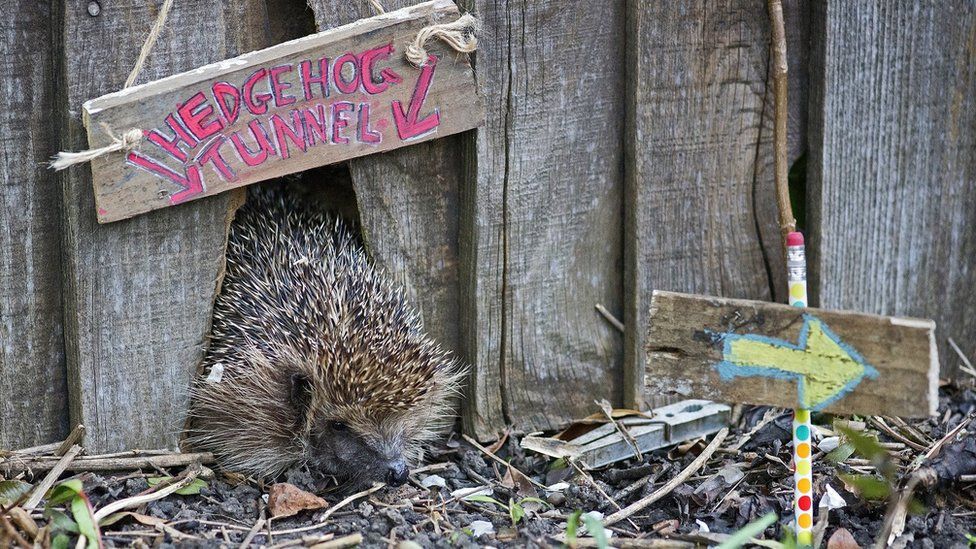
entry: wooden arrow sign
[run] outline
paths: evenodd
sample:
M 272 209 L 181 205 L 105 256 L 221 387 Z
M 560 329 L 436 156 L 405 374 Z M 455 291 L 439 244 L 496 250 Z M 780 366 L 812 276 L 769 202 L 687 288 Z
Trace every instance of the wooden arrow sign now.
M 98 222 L 109 222 L 196 199 L 255 182 L 359 156 L 376 153 L 474 128 L 484 121 L 484 110 L 467 57 L 447 49 L 437 39 L 426 43 L 432 57 L 421 69 L 406 63 L 403 50 L 426 25 L 457 20 L 459 13 L 452 0 L 434 0 L 408 7 L 94 99 L 84 104 L 84 119 L 91 148 L 103 147 L 131 129 L 141 130 L 144 138 L 138 149 L 107 154 L 91 161 Z
M 934 414 L 938 403 L 938 360 L 933 321 L 804 308 L 759 301 L 728 299 L 657 291 L 653 294 L 650 314 L 645 383 L 649 391 L 659 394 L 674 393 L 728 402 L 758 404 L 851 414 L 921 417 Z

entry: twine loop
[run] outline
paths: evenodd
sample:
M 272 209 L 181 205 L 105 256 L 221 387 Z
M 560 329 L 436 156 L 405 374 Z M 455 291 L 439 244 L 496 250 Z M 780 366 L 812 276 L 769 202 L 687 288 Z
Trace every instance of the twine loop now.
M 461 53 L 467 53 L 474 52 L 477 48 L 477 41 L 476 34 L 479 24 L 478 20 L 468 12 L 453 22 L 429 25 L 421 29 L 411 43 L 407 47 L 405 51 L 405 57 L 413 66 L 422 67 L 429 61 L 429 54 L 425 48 L 426 43 L 431 39 L 436 37 L 446 43 L 453 49 Z
M 137 147 L 143 139 L 143 130 L 136 128 L 132 128 L 123 133 L 121 138 L 113 134 L 107 126 L 102 127 L 112 139 L 112 143 L 100 148 L 76 152 L 59 152 L 50 164 L 50 168 L 59 171 L 76 164 L 87 162 L 106 154 L 119 151 L 130 151 Z

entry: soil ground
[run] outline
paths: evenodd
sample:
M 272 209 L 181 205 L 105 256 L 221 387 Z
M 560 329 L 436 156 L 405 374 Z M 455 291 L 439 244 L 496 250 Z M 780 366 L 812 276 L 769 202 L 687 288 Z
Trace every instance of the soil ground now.
M 355 541 L 342 536 L 359 533 L 365 547 L 544 547 L 564 545 L 568 522 L 577 510 L 601 519 L 662 487 L 696 458 L 712 437 L 644 455 L 604 469 L 583 473 L 562 461 L 521 450 L 515 434 L 488 449 L 517 470 L 514 475 L 485 452 L 454 436 L 430 452 L 426 465 L 413 472 L 409 485 L 362 495 L 339 508 L 304 511 L 291 517 L 258 522 L 267 515 L 267 485 L 217 472 L 197 495 L 173 495 L 129 510 L 135 513 L 100 529 L 104 546 L 200 547 L 239 546 L 247 539 L 251 546 L 306 546 L 330 542 L 337 546 Z M 898 547 L 970 547 L 970 534 L 976 533 L 976 483 L 961 475 L 975 473 L 971 429 L 948 439 L 946 434 L 973 420 L 976 396 L 972 388 L 944 388 L 938 417 L 908 424 L 889 418 L 838 418 L 814 415 L 819 451 L 814 457 L 817 500 L 829 490 L 836 492 L 823 535 L 825 547 L 871 547 L 889 509 L 889 489 L 903 487 L 914 463 L 928 453 L 934 454 L 924 465 L 941 461 L 941 473 L 956 480 L 930 488 L 919 485 L 903 530 L 891 545 Z M 760 535 L 770 547 L 787 538 L 791 512 L 790 411 L 746 407 L 738 416 L 726 440 L 698 471 L 657 502 L 607 528 L 611 547 L 703 547 L 717 542 L 771 511 L 779 518 Z M 113 474 L 71 473 L 63 478 L 79 478 L 94 509 L 150 490 L 148 478 L 160 476 L 161 471 L 121 471 Z M 284 481 L 309 489 L 313 483 L 307 473 L 295 471 Z M 858 441 L 858 434 L 877 437 L 880 456 Z M 41 505 L 31 516 L 40 527 L 50 522 Z M 578 531 L 575 543 L 592 547 L 598 542 Z M 332 507 L 350 494 L 332 493 L 323 495 Z M 846 528 L 857 545 L 841 544 L 844 533 L 837 530 Z M 522 479 L 523 473 L 548 491 Z M 481 497 L 469 494 L 480 487 Z M 177 475 L 182 467 L 165 473 Z M 29 542 L 28 532 L 19 532 Z

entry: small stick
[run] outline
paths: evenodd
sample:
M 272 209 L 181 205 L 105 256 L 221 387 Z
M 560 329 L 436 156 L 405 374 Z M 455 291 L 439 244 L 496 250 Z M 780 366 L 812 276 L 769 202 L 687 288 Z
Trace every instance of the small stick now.
M 976 377 L 976 369 L 974 369 L 972 364 L 968 358 L 958 346 L 952 337 L 948 338 L 948 342 L 955 352 L 964 363 L 964 367 L 959 368 L 972 376 Z
M 115 501 L 106 505 L 94 513 L 93 517 L 96 523 L 97 523 L 113 513 L 129 508 L 137 507 L 140 505 L 161 499 L 189 485 L 200 475 L 202 469 L 199 464 L 184 471 L 182 479 L 167 485 L 161 484 L 157 485 L 156 489 L 147 493 L 134 496 Z
M 594 479 L 580 468 L 574 461 L 568 460 L 569 462 L 579 474 L 593 486 L 604 498 L 606 500 L 619 510 L 621 509 L 620 505 L 596 483 Z M 628 520 L 633 528 L 638 531 L 640 530 L 636 523 L 628 518 Z
M 310 549 L 339 549 L 353 546 L 361 544 L 363 540 L 362 534 L 357 532 L 335 539 L 312 545 Z
M 620 332 L 623 333 L 625 332 L 625 325 L 600 303 L 597 303 L 595 306 L 596 310 L 612 325 Z
M 722 428 L 697 458 L 680 473 L 659 489 L 647 496 L 608 516 L 604 521 L 604 528 L 629 517 L 664 497 L 670 493 L 694 474 L 704 465 L 725 439 L 728 434 L 728 428 Z
M 787 132 L 788 111 L 787 107 L 788 91 L 788 71 L 785 32 L 784 18 L 781 0 L 767 0 L 772 29 L 773 78 L 775 102 L 774 111 L 774 154 L 775 176 L 780 229 L 785 240 L 786 235 L 796 230 L 796 221 L 793 216 L 788 187 L 788 165 Z
M 69 435 L 54 452 L 56 456 L 63 456 L 75 445 L 79 443 L 84 435 L 85 431 L 85 426 L 82 424 L 77 424 Z
M 258 519 L 248 533 L 240 546 L 240 549 L 246 549 L 257 534 L 259 530 L 263 527 L 266 521 L 263 517 Z
M 504 466 L 509 467 L 520 473 L 534 485 L 545 490 L 546 486 L 534 480 L 520 471 L 509 463 L 503 460 L 493 453 L 488 450 L 466 434 L 462 434 L 462 437 L 470 444 L 495 461 Z
M 187 466 L 196 463 L 207 464 L 215 462 L 213 456 L 209 451 L 202 453 L 176 453 L 126 458 L 109 458 L 89 457 L 76 459 L 67 466 L 66 471 L 108 471 L 131 470 L 145 468 L 161 468 Z M 38 457 L 20 458 L 15 456 L 0 464 L 0 470 L 15 472 L 26 470 L 44 471 L 49 470 L 57 465 L 59 459 L 51 457 Z
M 82 450 L 81 446 L 74 444 L 70 448 L 37 486 L 33 490 L 30 496 L 23 506 L 24 510 L 31 511 L 36 508 L 45 495 L 66 469 Z

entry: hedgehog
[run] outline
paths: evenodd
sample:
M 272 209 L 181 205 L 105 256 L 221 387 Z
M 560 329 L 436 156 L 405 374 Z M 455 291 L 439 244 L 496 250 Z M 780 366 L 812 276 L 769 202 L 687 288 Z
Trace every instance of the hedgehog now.
M 410 468 L 421 460 L 424 446 L 443 433 L 453 422 L 452 402 L 465 372 L 459 361 L 425 334 L 420 317 L 407 301 L 403 289 L 373 265 L 359 241 L 340 218 L 311 210 L 279 193 L 256 192 L 238 212 L 229 234 L 224 281 L 215 303 L 210 337 L 199 378 L 192 385 L 186 442 L 191 448 L 212 452 L 222 468 L 262 478 L 273 478 L 303 466 L 350 489 L 379 480 L 395 486 L 406 482 Z

